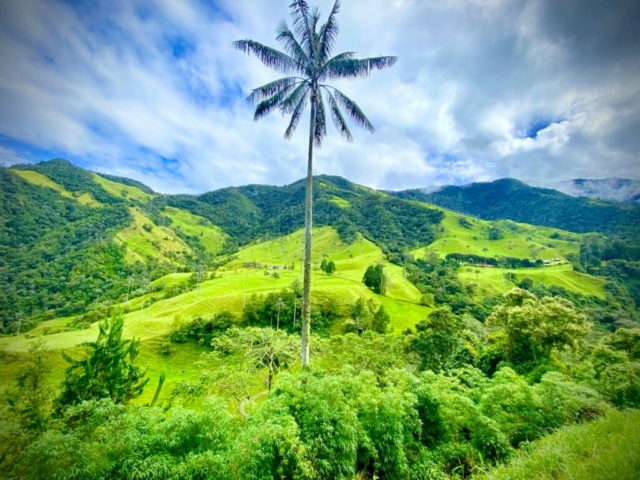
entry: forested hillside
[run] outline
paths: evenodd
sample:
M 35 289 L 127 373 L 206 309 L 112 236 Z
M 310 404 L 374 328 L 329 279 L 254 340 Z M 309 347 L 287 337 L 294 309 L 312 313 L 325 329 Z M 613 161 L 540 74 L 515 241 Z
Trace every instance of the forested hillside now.
M 463 186 L 448 186 L 430 194 L 418 189 L 389 193 L 401 198 L 421 201 L 489 220 L 507 219 L 530 224 L 546 226 L 580 233 L 597 232 L 626 239 L 637 239 L 640 235 L 640 207 L 609 202 L 573 197 L 550 189 L 531 187 L 517 180 L 511 179 L 502 179 L 491 182 L 470 184 Z
M 151 281 L 170 272 L 206 269 L 218 255 L 234 253 L 241 246 L 256 240 L 266 240 L 294 232 L 303 225 L 304 182 L 297 182 L 286 187 L 251 186 L 223 189 L 198 196 L 176 195 L 158 195 L 137 181 L 89 172 L 61 158 L 33 165 L 21 165 L 1 170 L 2 268 L 0 313 L 4 332 L 25 331 L 33 327 L 36 321 L 86 312 L 101 302 L 114 302 L 145 293 Z M 317 177 L 315 224 L 335 226 L 344 242 L 351 243 L 364 236 L 387 251 L 427 245 L 433 241 L 435 228 L 443 217 L 442 212 L 391 197 L 356 185 L 338 177 Z
M 28 331 L 40 320 L 89 312 L 103 303 L 112 304 L 147 293 L 152 281 L 170 272 L 193 272 L 198 277 L 209 267 L 226 263 L 241 247 L 252 242 L 267 242 L 295 232 L 303 226 L 304 183 L 300 181 L 284 187 L 253 185 L 226 188 L 199 195 L 158 195 L 137 181 L 88 172 L 60 158 L 46 162 L 0 170 L 3 187 L 1 195 L 3 265 L 2 288 L 2 320 L 4 332 Z M 545 277 L 543 269 L 530 268 L 520 275 L 550 284 L 552 277 L 557 284 L 580 293 L 602 295 L 602 287 L 585 277 L 578 277 L 583 272 L 616 279 L 617 284 L 607 284 L 607 292 L 640 301 L 637 277 L 638 249 L 626 242 L 613 242 L 602 236 L 583 237 L 563 231 L 506 222 L 486 222 L 415 201 L 409 201 L 362 187 L 338 177 L 320 176 L 315 178 L 314 225 L 336 228 L 341 241 L 350 246 L 363 238 L 377 245 L 390 262 L 403 266 L 424 254 L 427 246 L 453 261 L 492 264 L 494 276 L 484 281 L 484 270 L 459 274 L 464 281 L 477 284 L 483 272 L 481 285 L 486 295 L 499 293 L 513 284 L 502 279 L 513 267 L 543 267 L 544 260 L 560 259 L 578 272 L 555 270 Z M 507 180 L 484 185 L 477 200 L 458 195 L 458 202 L 450 202 L 460 210 L 490 204 L 483 217 L 515 206 L 514 196 L 532 202 L 531 189 L 518 182 Z M 587 204 L 587 208 L 605 208 L 615 218 L 628 210 L 612 204 Z M 582 204 L 572 204 L 580 210 L 581 225 L 598 222 Z M 542 190 L 551 200 L 564 201 L 560 193 Z M 401 196 L 422 198 L 422 194 L 404 192 Z M 551 208 L 549 203 L 540 202 L 542 211 Z M 565 205 L 557 208 L 566 216 Z
M 255 185 L 222 189 L 200 195 L 160 195 L 136 181 L 92 173 L 59 159 L 39 164 L 0 169 L 0 313 L 4 327 L 0 336 L 0 412 L 0 477 L 37 479 L 176 478 L 347 478 L 440 479 L 561 477 L 552 465 L 554 447 L 565 451 L 567 473 L 610 471 L 625 480 L 638 472 L 637 429 L 627 429 L 624 443 L 611 425 L 638 424 L 637 414 L 623 411 L 640 407 L 639 247 L 628 241 L 505 220 L 485 220 L 415 200 L 406 200 L 327 176 L 316 177 L 311 284 L 312 368 L 300 368 L 300 318 L 303 241 L 303 182 L 277 187 Z M 617 453 L 629 460 L 622 469 L 611 463 Z M 535 452 L 523 462 L 524 450 Z
M 443 216 L 440 211 L 403 201 L 380 192 L 358 186 L 342 178 L 321 175 L 314 178 L 314 225 L 321 226 L 333 225 L 347 243 L 354 242 L 358 233 L 375 242 L 385 250 L 398 251 L 404 247 L 415 247 L 431 243 L 434 238 L 433 226 L 438 224 Z M 181 208 L 209 219 L 224 230 L 239 246 L 259 238 L 271 238 L 291 233 L 304 225 L 304 207 L 305 183 L 301 180 L 288 186 L 280 187 L 253 185 L 226 188 L 206 193 L 197 197 L 180 195 L 159 197 L 152 203 L 160 209 L 165 205 Z

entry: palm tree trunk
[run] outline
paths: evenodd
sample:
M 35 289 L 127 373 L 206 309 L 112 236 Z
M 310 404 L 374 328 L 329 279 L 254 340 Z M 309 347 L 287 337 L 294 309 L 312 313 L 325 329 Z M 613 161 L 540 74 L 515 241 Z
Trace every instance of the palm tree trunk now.
M 309 365 L 310 331 L 310 299 L 311 277 L 312 223 L 313 183 L 312 171 L 313 159 L 313 144 L 315 125 L 316 108 L 317 96 L 312 91 L 311 102 L 310 128 L 309 135 L 308 162 L 306 185 L 305 210 L 305 240 L 304 263 L 303 293 L 302 314 L 302 326 L 301 337 L 302 341 L 301 352 L 301 364 L 304 367 Z

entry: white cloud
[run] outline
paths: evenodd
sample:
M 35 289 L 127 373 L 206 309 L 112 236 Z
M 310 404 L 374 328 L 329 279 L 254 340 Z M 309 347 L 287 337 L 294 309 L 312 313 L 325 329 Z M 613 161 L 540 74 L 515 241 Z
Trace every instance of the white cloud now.
M 415 1 L 352 0 L 344 3 L 339 19 L 342 29 L 335 51 L 354 50 L 361 56 L 399 54 L 399 64 L 366 80 L 339 83 L 339 88 L 357 101 L 378 129 L 375 137 L 353 127 L 355 142 L 347 145 L 332 129 L 324 147 L 316 152 L 317 173 L 340 174 L 354 181 L 381 188 L 410 188 L 436 183 L 484 180 L 505 176 L 539 180 L 555 179 L 559 171 L 582 177 L 618 175 L 640 178 L 638 132 L 629 126 L 640 124 L 639 50 L 610 43 L 592 62 L 607 64 L 601 70 L 585 63 L 581 45 L 573 41 L 573 32 L 549 20 L 556 3 L 548 1 L 497 0 Z M 254 124 L 251 112 L 238 94 L 279 77 L 256 60 L 231 49 L 232 40 L 249 37 L 276 47 L 273 30 L 280 19 L 289 17 L 286 3 L 224 0 L 214 8 L 198 1 L 151 0 L 100 2 L 74 6 L 61 1 L 27 0 L 0 3 L 0 156 L 17 159 L 33 146 L 93 169 L 137 178 L 164 192 L 195 191 L 249 183 L 285 184 L 304 176 L 306 163 L 305 121 L 291 143 L 281 138 L 288 121 L 276 115 Z M 531 138 L 521 133 L 540 118 L 548 118 L 548 125 Z M 174 58 L 171 44 L 181 38 L 187 54 Z M 326 14 L 333 2 L 322 0 L 319 5 Z M 575 18 L 575 30 L 580 29 L 585 19 Z M 597 38 L 599 17 L 590 36 Z
M 12 150 L 0 146 L 0 165 L 9 166 L 16 164 L 25 163 L 30 163 L 28 160 L 20 156 Z

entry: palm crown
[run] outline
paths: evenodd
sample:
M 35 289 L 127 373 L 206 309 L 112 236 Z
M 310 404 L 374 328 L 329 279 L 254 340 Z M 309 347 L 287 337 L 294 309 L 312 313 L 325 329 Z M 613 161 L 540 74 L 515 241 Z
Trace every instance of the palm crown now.
M 284 115 L 292 115 L 284 136 L 289 140 L 295 131 L 308 101 L 312 102 L 312 133 L 315 145 L 319 146 L 327 133 L 325 95 L 334 124 L 343 137 L 351 142 L 352 136 L 342 110 L 358 125 L 373 133 L 375 129 L 358 105 L 336 88 L 325 83 L 329 80 L 362 78 L 368 76 L 371 71 L 386 68 L 395 64 L 397 57 L 385 56 L 362 59 L 355 58 L 354 52 L 345 52 L 331 56 L 339 28 L 336 16 L 340 9 L 340 0 L 336 1 L 326 22 L 318 28 L 320 13 L 317 8 L 310 9 L 306 1 L 297 0 L 290 5 L 293 21 L 293 31 L 284 19 L 277 27 L 277 40 L 283 45 L 285 53 L 252 40 L 241 40 L 234 42 L 235 48 L 257 57 L 267 66 L 287 76 L 252 90 L 247 101 L 256 106 L 254 117 L 256 121 L 277 109 Z

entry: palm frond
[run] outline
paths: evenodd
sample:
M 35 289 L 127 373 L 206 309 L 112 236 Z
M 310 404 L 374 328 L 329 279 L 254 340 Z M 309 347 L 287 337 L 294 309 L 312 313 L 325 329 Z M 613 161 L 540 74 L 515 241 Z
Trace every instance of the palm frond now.
M 329 105 L 332 118 L 334 124 L 336 128 L 343 137 L 349 142 L 353 141 L 353 137 L 350 131 L 343 115 L 334 97 L 328 89 L 326 89 L 329 99 Z
M 276 30 L 277 35 L 276 39 L 282 43 L 287 53 L 302 65 L 306 66 L 309 62 L 309 58 L 291 30 L 290 30 L 286 21 L 282 19 Z
M 294 87 L 289 87 L 286 89 L 281 90 L 270 97 L 260 102 L 257 106 L 254 113 L 254 121 L 257 121 L 262 118 L 266 116 L 272 112 L 279 107 L 281 102 L 291 90 Z
M 299 72 L 304 73 L 304 70 L 296 60 L 290 56 L 273 48 L 264 45 L 258 42 L 251 40 L 241 40 L 233 42 L 233 46 L 237 49 L 247 54 L 256 56 L 266 66 L 284 74 L 289 74 L 295 72 Z
M 306 0 L 295 0 L 290 5 L 293 22 L 293 28 L 296 35 L 299 40 L 301 45 L 305 50 L 308 58 L 312 58 L 313 48 L 313 38 L 309 22 L 310 10 Z
M 320 20 L 321 16 L 320 11 L 318 7 L 314 7 L 309 17 L 309 24 L 311 33 L 316 34 L 317 34 L 317 27 L 318 23 Z
M 317 91 L 318 99 L 316 109 L 316 113 L 314 125 L 314 135 L 315 145 L 319 147 L 322 143 L 322 139 L 327 135 L 326 121 L 326 117 L 324 103 L 320 90 Z
M 292 113 L 297 106 L 299 102 L 300 98 L 305 97 L 310 88 L 307 82 L 301 84 L 294 90 L 285 98 L 280 102 L 279 107 L 283 115 L 287 114 Z
M 321 64 L 324 64 L 329 58 L 339 32 L 339 25 L 336 16 L 340 10 L 340 0 L 336 0 L 326 23 L 321 28 L 319 34 L 319 57 Z
M 302 81 L 298 78 L 294 77 L 286 77 L 274 81 L 252 90 L 250 95 L 247 98 L 247 103 L 253 105 L 266 99 L 283 90 L 287 90 L 290 91 L 297 83 Z
M 347 58 L 331 59 L 326 63 L 322 77 L 322 80 L 327 79 L 339 79 L 360 78 L 367 77 L 372 70 L 381 70 L 393 66 L 397 61 L 397 57 L 393 56 L 385 56 L 381 57 L 375 57 L 363 59 Z
M 308 90 L 300 99 L 294 110 L 289 124 L 285 132 L 284 137 L 286 140 L 290 140 L 297 127 L 301 117 L 306 105 L 308 94 Z
M 356 124 L 372 133 L 376 133 L 374 127 L 356 103 L 334 87 L 334 95 L 337 102 L 345 109 L 347 113 Z

